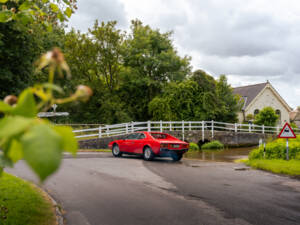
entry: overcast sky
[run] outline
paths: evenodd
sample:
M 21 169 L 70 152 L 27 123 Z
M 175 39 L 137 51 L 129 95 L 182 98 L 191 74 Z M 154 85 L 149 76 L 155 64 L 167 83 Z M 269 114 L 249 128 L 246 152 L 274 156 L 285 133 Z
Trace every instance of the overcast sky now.
M 144 24 L 148 24 L 153 28 L 159 28 L 162 32 L 174 30 L 173 40 L 179 54 L 192 56 L 193 70 L 202 69 L 210 73 L 216 78 L 221 74 L 228 75 L 229 82 L 233 87 L 264 82 L 268 79 L 292 108 L 300 105 L 300 0 L 294 0 L 192 0 L 78 0 L 78 11 L 72 16 L 69 25 L 84 32 L 93 25 L 95 19 L 102 21 L 117 20 L 119 28 L 128 29 L 132 19 L 140 19 Z

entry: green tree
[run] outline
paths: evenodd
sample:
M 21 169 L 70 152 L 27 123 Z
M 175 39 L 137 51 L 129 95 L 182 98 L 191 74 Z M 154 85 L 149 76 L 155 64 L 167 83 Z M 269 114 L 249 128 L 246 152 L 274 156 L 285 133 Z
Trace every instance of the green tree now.
M 236 122 L 237 120 L 237 114 L 240 109 L 239 104 L 238 106 L 239 99 L 238 97 L 234 95 L 232 87 L 228 84 L 227 79 L 225 75 L 221 75 L 217 81 L 216 86 L 216 90 L 217 98 L 219 102 L 218 108 L 220 112 L 217 117 L 216 120 L 221 121 L 232 122 Z
M 254 123 L 258 125 L 273 126 L 275 126 L 277 121 L 278 121 L 279 116 L 276 114 L 275 110 L 271 107 L 265 107 L 255 116 L 255 120 Z
M 182 81 L 190 72 L 190 57 L 180 57 L 175 49 L 171 40 L 171 32 L 162 33 L 158 30 L 154 30 L 150 26 L 144 25 L 138 20 L 132 21 L 131 31 L 125 42 L 124 59 L 124 65 L 125 69 L 122 72 L 124 82 L 120 85 L 120 91 L 122 100 L 126 102 L 131 109 L 132 117 L 138 120 L 146 120 L 150 119 L 150 115 L 148 113 L 148 104 L 153 98 L 162 93 L 162 90 L 165 84 L 170 81 Z M 133 93 L 133 98 L 127 98 Z M 143 92 L 140 95 L 134 94 Z

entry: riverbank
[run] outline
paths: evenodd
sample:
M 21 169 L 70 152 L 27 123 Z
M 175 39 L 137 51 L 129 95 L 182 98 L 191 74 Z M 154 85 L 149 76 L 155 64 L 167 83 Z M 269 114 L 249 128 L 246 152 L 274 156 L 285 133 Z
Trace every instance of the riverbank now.
M 30 183 L 14 176 L 4 173 L 0 179 L 0 224 L 3 225 L 13 224 L 14 225 L 22 225 L 26 224 L 35 225 L 55 225 L 56 221 L 55 212 L 52 203 L 42 191 L 34 186 Z
M 249 160 L 245 161 L 245 164 L 254 168 L 268 171 L 279 174 L 283 174 L 288 175 L 295 176 L 300 178 L 300 160 L 290 160 L 288 161 L 280 159 L 270 159 L 272 160 L 264 159 L 252 159 L 254 160 Z

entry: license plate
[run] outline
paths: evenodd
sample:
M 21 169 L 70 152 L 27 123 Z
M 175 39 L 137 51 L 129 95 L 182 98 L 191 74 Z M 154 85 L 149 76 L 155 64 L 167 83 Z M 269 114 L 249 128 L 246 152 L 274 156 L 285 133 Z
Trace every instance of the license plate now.
M 175 148 L 179 148 L 181 146 L 178 144 L 173 144 L 173 146 L 171 147 Z

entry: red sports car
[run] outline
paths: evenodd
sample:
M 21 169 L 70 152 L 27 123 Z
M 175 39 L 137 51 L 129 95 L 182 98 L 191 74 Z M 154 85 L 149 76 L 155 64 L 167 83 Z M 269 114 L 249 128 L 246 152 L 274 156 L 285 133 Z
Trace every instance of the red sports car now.
M 188 151 L 189 147 L 189 144 L 174 137 L 170 135 L 165 133 L 155 132 L 138 132 L 130 134 L 125 138 L 120 140 L 116 140 L 109 143 L 109 148 L 112 149 L 112 153 L 115 157 L 119 157 L 123 154 L 132 154 L 143 155 L 144 159 L 149 161 L 153 159 L 153 158 L 157 156 L 162 157 L 171 157 L 175 161 L 180 161 L 184 153 Z

